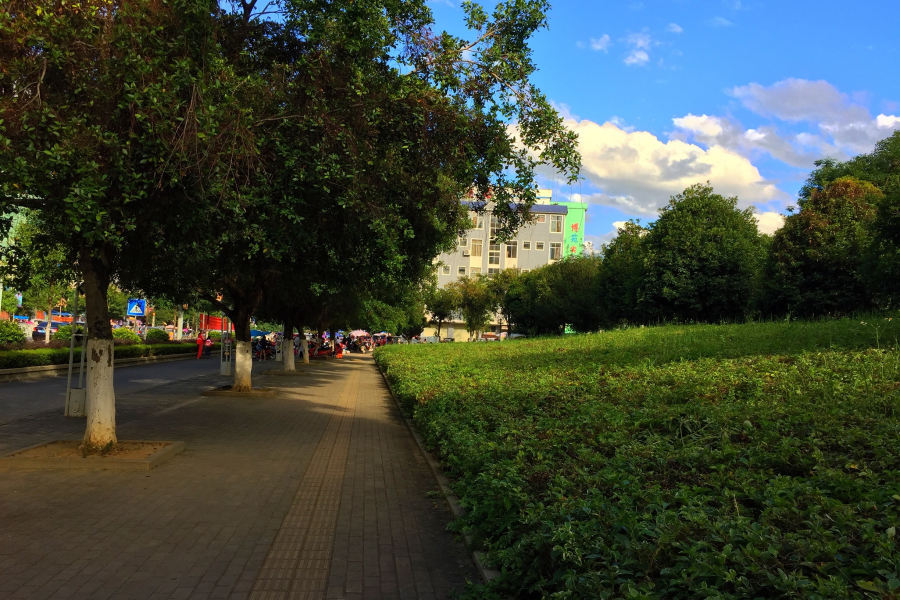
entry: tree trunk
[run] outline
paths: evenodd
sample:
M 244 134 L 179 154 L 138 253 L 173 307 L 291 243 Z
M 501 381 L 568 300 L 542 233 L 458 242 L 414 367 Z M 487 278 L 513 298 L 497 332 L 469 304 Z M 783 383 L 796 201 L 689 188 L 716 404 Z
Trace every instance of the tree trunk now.
M 306 337 L 304 332 L 301 331 L 301 341 L 300 339 L 302 353 L 303 357 L 303 364 L 309 364 L 309 354 L 308 341 Z
M 283 371 L 295 371 L 294 349 L 293 342 L 293 332 L 294 326 L 292 320 L 286 318 L 284 325 L 284 335 L 282 343 L 283 367 Z
M 84 283 L 88 337 L 86 346 L 87 372 L 86 392 L 87 398 L 87 421 L 84 443 L 94 448 L 116 443 L 115 398 L 113 377 L 114 371 L 114 352 L 112 330 L 109 319 L 107 298 L 111 275 L 108 252 L 104 249 L 81 248 L 79 263 L 84 279 Z
M 183 339 L 183 335 L 184 315 L 183 310 L 179 309 L 176 324 L 175 339 L 179 341 Z
M 235 367 L 233 391 L 249 391 L 253 388 L 251 378 L 252 372 L 252 339 L 250 331 L 250 319 L 251 313 L 243 307 L 239 307 L 232 313 L 231 317 L 234 325 L 236 342 L 235 347 Z

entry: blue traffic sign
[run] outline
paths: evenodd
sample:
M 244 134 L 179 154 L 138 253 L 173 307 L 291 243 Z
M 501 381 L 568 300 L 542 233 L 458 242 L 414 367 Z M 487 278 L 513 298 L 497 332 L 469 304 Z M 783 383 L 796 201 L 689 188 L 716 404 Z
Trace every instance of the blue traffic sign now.
M 129 299 L 128 304 L 127 315 L 135 317 L 138 316 L 145 316 L 146 308 L 146 300 L 140 299 Z

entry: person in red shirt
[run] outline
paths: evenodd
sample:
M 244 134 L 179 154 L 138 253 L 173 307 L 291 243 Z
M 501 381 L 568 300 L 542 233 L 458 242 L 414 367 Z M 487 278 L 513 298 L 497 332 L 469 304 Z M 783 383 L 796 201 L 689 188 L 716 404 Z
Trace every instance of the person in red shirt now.
M 198 348 L 197 359 L 200 359 L 204 348 L 204 337 L 202 332 L 198 332 L 197 343 Z

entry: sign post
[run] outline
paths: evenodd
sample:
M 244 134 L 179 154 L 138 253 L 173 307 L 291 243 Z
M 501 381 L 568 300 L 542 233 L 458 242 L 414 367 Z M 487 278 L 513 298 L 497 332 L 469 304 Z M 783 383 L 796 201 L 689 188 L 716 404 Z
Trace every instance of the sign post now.
M 84 386 L 85 342 L 87 331 L 87 324 L 85 323 L 81 337 L 81 348 L 79 382 L 77 389 L 72 387 L 72 381 L 74 361 L 74 347 L 77 335 L 78 299 L 81 290 L 80 286 L 76 286 L 73 308 L 73 318 L 71 328 L 69 365 L 67 381 L 66 400 L 64 415 L 68 417 L 86 417 L 87 407 L 87 390 Z
M 232 376 L 232 342 L 231 325 L 227 318 L 222 317 L 221 331 L 220 362 L 220 375 L 225 376 Z

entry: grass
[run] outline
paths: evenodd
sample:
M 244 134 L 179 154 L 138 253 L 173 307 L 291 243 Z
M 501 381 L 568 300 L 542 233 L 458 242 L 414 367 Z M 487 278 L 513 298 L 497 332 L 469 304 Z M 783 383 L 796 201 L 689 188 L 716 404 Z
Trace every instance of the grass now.
M 900 598 L 900 552 L 896 543 L 900 510 L 900 322 L 877 319 L 711 326 L 674 326 L 487 344 L 451 344 L 384 347 L 374 355 L 405 408 L 412 413 L 428 444 L 438 452 L 468 513 L 454 527 L 471 531 L 503 576 L 487 587 L 473 586 L 466 594 L 472 597 L 569 598 Z

